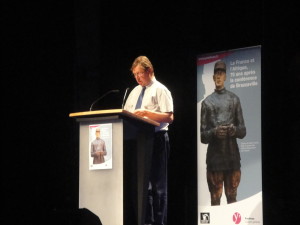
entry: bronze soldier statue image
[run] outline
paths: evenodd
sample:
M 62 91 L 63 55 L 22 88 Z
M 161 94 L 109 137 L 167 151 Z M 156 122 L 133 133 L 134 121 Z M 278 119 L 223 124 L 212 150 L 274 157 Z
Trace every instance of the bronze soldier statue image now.
M 96 132 L 96 138 L 91 144 L 91 157 L 93 157 L 93 164 L 100 164 L 105 162 L 105 160 L 104 156 L 107 155 L 106 146 L 105 141 L 104 140 L 100 138 L 100 128 L 96 128 L 95 134 Z
M 226 64 L 222 61 L 217 61 L 214 66 L 214 71 L 213 78 L 215 85 L 215 91 L 204 99 L 201 105 L 201 123 L 200 128 L 201 138 L 201 142 L 208 145 L 206 157 L 206 162 L 207 166 L 206 173 L 208 186 L 211 198 L 211 206 L 220 205 L 220 201 L 224 187 L 227 203 L 229 204 L 237 201 L 237 191 L 241 177 L 241 168 L 239 148 L 237 142 L 237 138 L 241 139 L 246 136 L 246 128 L 244 122 L 242 109 L 239 97 L 235 94 L 227 90 L 224 85 L 226 78 Z

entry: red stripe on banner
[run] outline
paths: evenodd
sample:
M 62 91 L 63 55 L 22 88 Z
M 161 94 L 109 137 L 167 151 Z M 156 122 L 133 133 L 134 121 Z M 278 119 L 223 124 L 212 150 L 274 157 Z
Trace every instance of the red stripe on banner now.
M 213 55 L 201 56 L 201 57 L 197 59 L 197 65 L 202 65 L 210 63 L 216 61 L 225 57 L 233 53 L 234 52 L 225 52 L 227 53 L 222 53 Z

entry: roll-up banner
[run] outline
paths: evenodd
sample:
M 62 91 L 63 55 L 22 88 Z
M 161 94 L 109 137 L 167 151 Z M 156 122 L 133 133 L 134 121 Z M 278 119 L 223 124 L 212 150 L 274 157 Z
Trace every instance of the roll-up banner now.
M 197 60 L 197 132 L 198 190 L 198 225 L 205 224 L 217 225 L 250 224 L 263 224 L 262 196 L 261 123 L 261 45 L 198 55 Z

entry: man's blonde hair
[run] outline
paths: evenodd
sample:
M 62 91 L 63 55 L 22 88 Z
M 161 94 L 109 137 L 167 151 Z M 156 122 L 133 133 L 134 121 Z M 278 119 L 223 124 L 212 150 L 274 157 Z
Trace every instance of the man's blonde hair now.
M 131 69 L 132 72 L 134 68 L 139 65 L 140 66 L 142 67 L 146 70 L 151 69 L 151 70 L 154 74 L 154 69 L 152 64 L 149 59 L 145 56 L 140 56 L 136 58 L 132 64 Z

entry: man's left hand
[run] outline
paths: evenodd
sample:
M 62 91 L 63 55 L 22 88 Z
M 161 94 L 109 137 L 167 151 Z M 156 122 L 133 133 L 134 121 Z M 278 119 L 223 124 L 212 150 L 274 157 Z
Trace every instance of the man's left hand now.
M 231 123 L 228 127 L 228 135 L 232 137 L 233 136 L 235 136 L 236 132 L 236 126 L 235 126 L 232 124 Z

